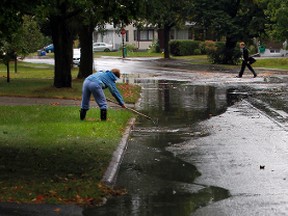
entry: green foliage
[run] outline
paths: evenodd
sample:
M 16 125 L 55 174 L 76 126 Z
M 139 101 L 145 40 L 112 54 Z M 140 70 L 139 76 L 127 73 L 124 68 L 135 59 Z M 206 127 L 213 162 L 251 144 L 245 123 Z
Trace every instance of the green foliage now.
M 13 35 L 12 41 L 10 44 L 10 49 L 14 50 L 17 54 L 23 57 L 27 56 L 29 53 L 36 52 L 39 48 L 43 47 L 45 42 L 45 38 L 41 32 L 40 33 L 39 27 L 37 23 L 33 17 L 29 16 L 24 16 L 23 18 L 23 22 L 20 28 Z
M 206 51 L 209 59 L 211 63 L 216 64 L 233 64 L 231 65 L 238 64 L 239 62 L 239 58 L 241 57 L 241 53 L 239 49 L 235 48 L 232 50 L 227 50 L 226 46 L 225 48 L 225 43 L 221 42 L 215 42 L 213 45 L 209 43 L 209 46 L 206 47 Z M 229 59 L 227 62 L 227 53 L 230 53 Z
M 210 52 L 214 50 L 214 51 L 216 50 L 215 41 L 209 40 L 205 40 L 207 41 L 201 42 L 199 46 L 200 46 L 201 53 L 206 54 L 210 51 Z
M 170 51 L 172 55 L 177 56 L 195 55 L 201 54 L 200 47 L 200 41 L 184 40 L 172 40 L 174 41 L 170 41 Z
M 147 50 L 151 53 L 160 53 L 161 51 L 159 41 L 155 42 L 153 42 L 152 45 L 149 46 L 149 50 Z
M 125 47 L 128 52 L 132 52 L 137 51 L 137 48 L 135 44 L 125 44 Z M 122 50 L 123 46 L 121 45 L 119 48 L 119 50 Z
M 264 0 L 260 1 L 264 4 L 267 4 L 267 8 L 265 11 L 269 19 L 270 23 L 268 23 L 270 28 L 269 31 L 271 37 L 275 39 L 277 39 L 281 41 L 285 41 L 288 37 L 287 25 L 288 21 L 288 0 L 272 0 L 274 1 L 268 0 Z
M 193 6 L 193 0 L 177 0 L 179 1 L 171 0 L 156 0 L 152 1 L 146 1 L 146 13 L 144 18 L 146 22 L 155 26 L 163 30 L 163 41 L 160 42 L 163 44 L 164 52 L 164 57 L 169 59 L 169 39 L 170 41 L 169 35 L 170 29 L 173 27 L 183 26 L 187 20 L 187 18 L 191 13 Z
M 265 4 L 263 4 L 259 1 L 243 0 L 244 1 L 236 0 L 238 1 L 222 0 L 217 1 L 211 0 L 194 1 L 194 13 L 190 20 L 195 22 L 206 32 L 208 31 L 214 34 L 218 39 L 224 37 L 226 38 L 225 48 L 217 48 L 217 52 L 210 55 L 213 59 L 222 63 L 225 64 L 235 64 L 237 55 L 234 50 L 237 44 L 240 40 L 247 41 L 252 38 L 258 37 L 265 32 L 265 25 L 267 22 L 267 18 L 264 12 Z M 203 40 L 206 40 L 205 35 L 204 36 Z

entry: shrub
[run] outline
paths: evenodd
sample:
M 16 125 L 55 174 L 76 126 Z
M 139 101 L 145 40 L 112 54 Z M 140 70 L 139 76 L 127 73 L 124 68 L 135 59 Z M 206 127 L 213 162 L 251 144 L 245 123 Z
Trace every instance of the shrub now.
M 152 53 L 160 53 L 161 51 L 159 42 L 157 41 L 158 42 L 153 42 L 152 45 L 149 46 L 149 52 Z
M 130 52 L 137 51 L 137 49 L 136 45 L 132 44 L 125 44 L 126 50 Z M 122 50 L 123 46 L 119 46 L 121 47 L 118 49 Z
M 170 48 L 170 53 L 175 56 L 182 56 L 199 54 L 200 45 L 200 41 L 184 40 L 173 40 L 169 42 Z M 194 52 L 198 49 L 198 51 Z M 201 55 L 201 50 L 200 53 Z
M 195 49 L 194 51 L 194 55 L 201 55 L 202 54 L 200 49 Z
M 209 52 L 216 51 L 217 47 L 216 49 L 216 42 L 211 40 L 206 40 L 208 41 L 201 42 L 199 46 L 200 50 L 201 50 L 201 54 L 207 54 Z
M 252 55 L 253 54 L 258 53 L 258 48 L 254 45 L 250 45 L 248 49 L 250 54 Z
M 225 43 L 223 42 L 215 42 L 215 45 L 209 44 L 209 47 L 206 47 L 207 54 L 209 59 L 212 63 L 223 64 L 232 64 L 234 65 L 239 63 L 239 58 L 241 57 L 241 53 L 239 49 L 237 47 L 233 49 L 227 48 L 225 47 Z

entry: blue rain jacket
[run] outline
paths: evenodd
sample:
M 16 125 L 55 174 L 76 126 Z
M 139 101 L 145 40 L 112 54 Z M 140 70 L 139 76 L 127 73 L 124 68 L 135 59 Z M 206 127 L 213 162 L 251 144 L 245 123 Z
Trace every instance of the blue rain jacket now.
M 87 77 L 86 79 L 90 80 L 88 81 L 96 82 L 102 85 L 102 89 L 108 88 L 112 95 L 117 101 L 121 106 L 124 105 L 124 100 L 116 86 L 116 83 L 115 83 L 118 78 L 119 77 L 116 77 L 112 71 L 106 70 L 108 71 L 99 71 Z

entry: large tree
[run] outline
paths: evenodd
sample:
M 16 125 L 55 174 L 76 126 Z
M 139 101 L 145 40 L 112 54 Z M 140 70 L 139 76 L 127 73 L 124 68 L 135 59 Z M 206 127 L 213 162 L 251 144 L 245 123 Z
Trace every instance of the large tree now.
M 77 34 L 79 35 L 81 48 L 81 61 L 78 77 L 85 77 L 92 73 L 93 56 L 92 49 L 92 33 L 96 25 L 104 21 L 118 23 L 126 23 L 133 20 L 129 18 L 136 16 L 140 0 L 120 0 L 116 1 L 104 0 L 97 1 L 93 0 L 38 0 L 38 15 L 40 15 L 45 22 L 49 23 L 55 52 L 55 61 L 54 84 L 55 87 L 71 87 L 72 83 L 71 70 L 73 50 L 73 40 Z
M 54 46 L 54 58 L 55 62 L 54 75 L 54 86 L 58 88 L 65 87 L 72 87 L 72 81 L 71 70 L 73 51 L 73 42 L 76 32 L 74 23 L 78 16 L 85 8 L 81 7 L 83 1 L 65 0 L 39 0 L 37 11 L 38 16 L 42 18 L 42 21 L 47 22 L 49 25 L 51 33 Z
M 79 24 L 78 33 L 80 41 L 81 51 L 80 67 L 79 69 L 78 78 L 83 78 L 88 76 L 92 74 L 93 62 L 93 54 L 92 45 L 93 41 L 92 34 L 96 26 L 101 26 L 103 29 L 104 23 L 112 23 L 116 26 L 119 26 L 119 28 L 128 24 L 137 19 L 143 11 L 143 1 L 139 0 L 127 0 L 109 1 L 103 0 L 99 1 L 91 0 L 85 2 L 85 10 L 78 16 L 78 20 Z
M 217 1 L 211 0 L 202 0 L 200 1 L 195 1 L 194 4 L 195 6 L 194 15 L 192 18 L 193 21 L 196 21 L 197 25 L 201 26 L 206 29 L 214 29 L 220 36 L 224 36 L 226 38 L 225 49 L 225 58 L 222 63 L 229 63 L 232 61 L 234 49 L 236 45 L 239 40 L 247 40 L 258 36 L 265 31 L 265 24 L 267 21 L 266 17 L 264 13 L 264 5 L 260 1 L 254 0 L 221 0 Z
M 21 40 L 29 40 L 26 38 L 21 38 L 23 35 L 25 27 L 22 26 L 24 14 L 28 12 L 31 6 L 31 2 L 27 0 L 20 1 L 14 0 L 3 0 L 1 3 L 0 12 L 1 16 L 0 17 L 0 58 L 7 68 L 7 82 L 11 81 L 10 80 L 10 74 L 9 63 L 13 59 L 15 59 L 18 53 L 24 54 L 27 50 L 23 44 Z
M 192 12 L 193 10 L 193 0 L 151 0 L 146 2 L 147 6 L 146 7 L 147 10 L 145 18 L 147 22 L 157 26 L 160 30 L 159 32 L 162 37 L 163 41 L 159 41 L 164 45 L 164 58 L 170 58 L 169 49 L 169 43 L 170 39 L 169 37 L 171 28 L 181 26 L 183 26 Z
M 288 20 L 288 0 L 261 0 L 265 5 L 265 2 L 268 6 L 267 5 L 267 10 L 265 10 L 266 14 L 269 18 L 270 24 L 269 22 L 268 29 L 269 33 L 272 38 L 277 39 L 281 41 L 284 41 L 288 39 L 288 30 L 287 26 Z
M 77 33 L 79 37 L 80 44 L 81 50 L 80 65 L 78 74 L 77 78 L 84 78 L 92 74 L 93 70 L 93 35 L 92 35 L 94 31 L 96 26 L 100 23 L 104 22 L 104 8 L 106 7 L 103 7 L 105 1 L 99 1 L 95 2 L 94 0 L 89 0 L 91 1 L 87 1 L 83 2 L 83 7 L 86 8 L 78 17 L 78 20 L 75 22 L 78 23 Z

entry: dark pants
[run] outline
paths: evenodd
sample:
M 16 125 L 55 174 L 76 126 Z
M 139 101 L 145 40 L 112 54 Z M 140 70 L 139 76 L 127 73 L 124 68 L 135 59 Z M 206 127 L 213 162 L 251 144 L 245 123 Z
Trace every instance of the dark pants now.
M 242 61 L 242 64 L 241 69 L 238 76 L 241 77 L 242 77 L 243 74 L 245 70 L 246 66 L 247 66 L 249 70 L 253 73 L 254 77 L 258 76 L 257 75 L 256 73 L 250 64 L 245 61 Z

